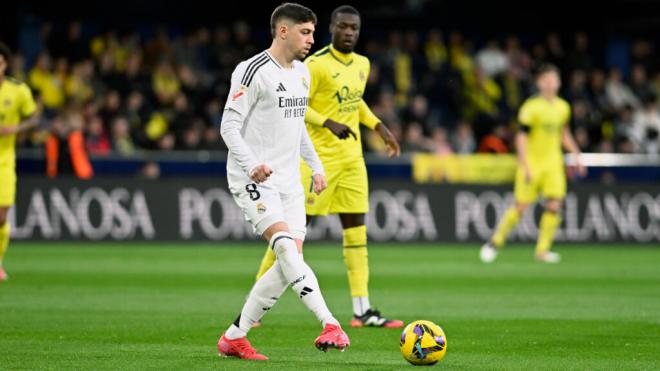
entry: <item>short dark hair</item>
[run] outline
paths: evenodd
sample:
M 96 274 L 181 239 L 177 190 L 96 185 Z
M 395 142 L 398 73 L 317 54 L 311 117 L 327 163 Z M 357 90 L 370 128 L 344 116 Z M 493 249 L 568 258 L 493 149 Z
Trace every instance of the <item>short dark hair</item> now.
M 271 16 L 270 24 L 272 37 L 275 38 L 276 34 L 276 29 L 277 23 L 284 19 L 288 19 L 292 21 L 296 24 L 311 22 L 315 24 L 317 23 L 317 18 L 315 13 L 310 9 L 302 5 L 295 3 L 283 3 L 274 10 Z
M 360 14 L 358 10 L 352 6 L 348 5 L 343 5 L 338 7 L 332 11 L 331 16 L 330 22 L 333 23 L 335 22 L 338 15 L 341 14 L 352 14 L 357 16 L 360 17 Z
M 6 63 L 9 64 L 12 56 L 11 50 L 9 48 L 5 43 L 1 42 L 0 43 L 0 55 L 4 57 Z
M 535 77 L 537 78 L 544 74 L 549 72 L 553 72 L 559 74 L 560 74 L 560 70 L 559 69 L 556 65 L 549 63 L 544 63 L 539 66 L 536 70 Z

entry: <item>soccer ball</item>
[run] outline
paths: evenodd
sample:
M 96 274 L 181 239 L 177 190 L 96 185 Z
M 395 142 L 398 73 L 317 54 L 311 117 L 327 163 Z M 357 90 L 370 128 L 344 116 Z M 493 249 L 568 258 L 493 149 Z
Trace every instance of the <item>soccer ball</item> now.
M 447 341 L 446 336 L 442 328 L 430 321 L 424 320 L 419 320 L 413 322 L 406 326 L 401 335 L 400 348 L 401 353 L 408 362 L 414 365 L 433 365 L 442 360 L 445 355 L 447 346 Z

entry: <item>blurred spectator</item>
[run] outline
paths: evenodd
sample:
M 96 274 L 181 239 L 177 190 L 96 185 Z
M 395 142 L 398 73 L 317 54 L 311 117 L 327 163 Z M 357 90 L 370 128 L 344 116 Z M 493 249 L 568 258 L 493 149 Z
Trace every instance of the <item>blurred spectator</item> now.
M 635 107 L 639 107 L 639 101 L 628 86 L 623 82 L 621 73 L 618 69 L 614 68 L 610 70 L 610 72 L 605 87 L 608 99 L 613 108 L 619 110 L 628 105 Z
M 104 98 L 102 107 L 100 108 L 99 113 L 104 123 L 108 128 L 114 119 L 120 114 L 121 102 L 121 98 L 118 92 L 113 90 L 108 93 Z
M 430 152 L 433 148 L 433 144 L 423 134 L 423 130 L 421 124 L 417 122 L 411 122 L 408 126 L 405 135 L 404 141 L 402 144 L 402 152 Z
M 45 108 L 52 110 L 58 109 L 63 107 L 65 102 L 63 83 L 52 71 L 51 66 L 51 57 L 46 53 L 42 53 L 38 57 L 34 67 L 30 72 L 28 78 L 28 82 L 31 87 L 40 93 L 44 104 Z
M 72 72 L 65 80 L 64 90 L 67 98 L 72 102 L 80 104 L 85 103 L 93 99 L 95 94 L 92 82 L 93 66 L 90 60 L 75 63 L 72 68 Z
M 154 93 L 160 104 L 166 105 L 171 104 L 179 92 L 181 88 L 180 82 L 176 75 L 172 64 L 166 60 L 162 60 L 156 68 L 153 75 L 152 86 Z
M 202 149 L 212 151 L 226 150 L 224 143 L 220 136 L 220 130 L 218 126 L 213 126 L 211 127 L 205 127 L 203 134 L 203 138 Z
M 122 156 L 129 156 L 135 154 L 135 146 L 132 139 L 130 135 L 130 127 L 128 121 L 122 116 L 117 116 L 112 122 L 112 135 L 113 151 L 118 154 Z
M 507 136 L 507 126 L 502 124 L 497 124 L 491 133 L 483 137 L 479 145 L 478 153 L 495 153 L 504 154 L 509 152 L 509 148 L 506 142 Z
M 93 175 L 93 171 L 86 152 L 85 145 L 84 136 L 81 130 L 83 124 L 81 115 L 68 109 L 63 115 L 59 115 L 53 118 L 51 122 L 51 133 L 45 143 L 46 155 L 46 173 L 49 177 L 53 178 L 59 175 L 74 175 L 81 179 L 90 179 Z
M 438 30 L 431 30 L 427 35 L 426 42 L 424 46 L 424 52 L 429 70 L 439 72 L 446 62 L 448 57 L 446 47 L 442 38 L 442 33 Z
M 149 161 L 144 164 L 141 169 L 139 175 L 142 179 L 153 180 L 159 179 L 161 173 L 160 166 L 157 162 Z
M 486 47 L 478 52 L 476 56 L 476 60 L 478 65 L 488 77 L 493 77 L 502 73 L 508 69 L 508 60 L 507 56 L 500 48 L 496 40 L 490 40 L 486 45 Z
M 634 64 L 631 73 L 630 86 L 633 93 L 640 101 L 644 100 L 652 94 L 654 94 L 653 88 L 650 82 L 648 81 L 646 71 L 643 65 L 639 64 Z
M 574 70 L 591 71 L 593 64 L 592 59 L 589 53 L 589 42 L 587 34 L 584 32 L 579 32 L 575 34 L 575 44 L 573 50 L 569 54 L 567 60 L 567 65 L 566 67 L 570 70 Z
M 637 148 L 643 152 L 656 154 L 660 153 L 660 110 L 658 106 L 657 98 L 653 95 L 646 98 L 642 107 L 634 113 L 633 119 L 632 140 L 637 144 Z
M 441 127 L 437 127 L 434 131 L 432 136 L 433 142 L 433 153 L 439 155 L 444 155 L 453 154 L 453 150 L 448 140 L 447 135 L 447 131 Z
M 452 146 L 457 154 L 469 154 L 474 152 L 476 148 L 476 145 L 471 126 L 467 123 L 464 122 L 457 125 L 452 138 Z
M 102 120 L 97 116 L 95 116 L 88 122 L 85 139 L 85 145 L 89 154 L 99 156 L 105 156 L 111 153 L 112 149 L 112 145 L 104 128 Z

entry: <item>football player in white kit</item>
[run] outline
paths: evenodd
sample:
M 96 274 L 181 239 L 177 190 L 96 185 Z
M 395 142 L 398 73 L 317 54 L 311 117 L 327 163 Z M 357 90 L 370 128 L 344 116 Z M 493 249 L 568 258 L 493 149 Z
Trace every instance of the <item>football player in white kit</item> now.
M 324 352 L 329 348 L 344 349 L 350 345 L 348 337 L 327 307 L 319 287 L 315 274 L 302 258 L 302 246 L 306 230 L 304 195 L 299 170 L 300 156 L 313 170 L 313 189 L 318 194 L 327 187 L 322 164 L 307 133 L 304 120 L 309 95 L 310 73 L 301 61 L 308 53 L 314 41 L 313 36 L 317 16 L 309 9 L 296 3 L 284 3 L 275 9 L 271 17 L 272 44 L 270 48 L 239 64 L 232 75 L 231 86 L 221 125 L 221 134 L 229 150 L 227 173 L 230 191 L 256 233 L 264 238 L 277 256 L 276 263 L 254 285 L 239 316 L 217 342 L 220 355 L 259 360 L 267 360 L 253 348 L 246 337 L 248 330 L 270 309 L 289 286 L 323 325 L 323 332 L 315 341 L 315 346 Z

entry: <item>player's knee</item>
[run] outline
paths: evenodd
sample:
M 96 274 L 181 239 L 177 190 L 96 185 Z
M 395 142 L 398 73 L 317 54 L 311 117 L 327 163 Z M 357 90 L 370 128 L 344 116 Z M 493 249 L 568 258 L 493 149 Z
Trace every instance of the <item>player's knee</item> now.
M 4 226 L 8 221 L 7 219 L 7 215 L 8 213 L 6 209 L 2 208 L 0 208 L 0 227 Z
M 298 247 L 292 235 L 287 231 L 280 231 L 273 234 L 269 242 L 269 246 L 272 248 L 277 258 L 286 263 L 290 261 L 290 259 L 295 259 L 295 257 L 299 255 L 298 251 Z
M 524 214 L 528 208 L 529 206 L 528 204 L 524 203 L 517 203 L 515 206 L 516 209 L 520 215 Z
M 262 237 L 267 241 L 271 241 L 273 236 L 278 233 L 283 232 L 289 233 L 289 228 L 287 223 L 283 222 L 279 221 L 281 222 L 276 222 L 270 225 L 266 228 L 262 234 Z M 263 228 L 260 226 L 256 227 L 259 228 Z
M 550 200 L 546 202 L 545 206 L 545 210 L 554 213 L 559 213 L 561 209 L 561 200 Z
M 360 214 L 348 213 L 346 214 L 340 214 L 340 220 L 343 228 L 345 229 L 360 226 L 365 224 L 365 214 Z

